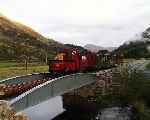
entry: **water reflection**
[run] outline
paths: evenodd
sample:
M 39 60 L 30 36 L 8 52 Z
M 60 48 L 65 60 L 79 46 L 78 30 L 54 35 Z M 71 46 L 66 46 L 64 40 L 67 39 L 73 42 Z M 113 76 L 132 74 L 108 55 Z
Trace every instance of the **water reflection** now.
M 81 113 L 77 116 L 76 112 L 74 113 L 67 111 L 65 113 L 63 108 L 62 97 L 60 96 L 58 96 L 54 98 L 40 104 L 33 107 L 27 109 L 23 111 L 29 118 L 31 120 L 50 120 L 57 116 L 58 115 L 63 112 L 64 113 L 56 118 L 54 119 L 63 120 L 70 120 L 70 113 L 72 117 L 73 118 L 78 118 L 80 120 L 81 116 L 82 118 L 83 116 L 83 114 L 85 114 L 88 116 L 86 117 L 84 116 L 86 119 L 90 116 L 87 112 L 85 113 Z M 128 107 L 123 108 L 119 107 L 112 107 L 110 108 L 106 108 L 99 111 L 95 118 L 91 118 L 91 120 L 131 120 L 132 112 L 130 108 Z M 94 112 L 93 114 L 95 114 Z
M 131 120 L 132 113 L 130 108 L 128 107 L 124 108 L 116 107 L 111 107 L 113 108 L 108 108 L 104 109 L 98 113 L 98 114 L 95 119 L 96 120 Z
M 62 98 L 61 96 L 57 96 L 57 97 L 51 99 L 47 101 L 33 107 L 27 109 L 23 111 L 29 118 L 31 120 L 50 120 L 56 116 L 64 111 L 63 107 Z

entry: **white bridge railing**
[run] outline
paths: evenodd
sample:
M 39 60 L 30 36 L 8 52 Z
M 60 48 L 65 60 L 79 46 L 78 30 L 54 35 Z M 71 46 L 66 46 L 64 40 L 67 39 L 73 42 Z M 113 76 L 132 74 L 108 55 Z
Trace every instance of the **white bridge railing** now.
M 46 74 L 49 74 L 47 73 L 35 73 L 26 75 L 20 76 L 18 76 L 6 79 L 2 80 L 0 80 L 0 84 L 10 85 L 11 84 L 17 84 L 25 82 L 31 80 L 37 80 L 44 79 Z
M 64 94 L 65 93 L 74 89 L 79 88 L 88 84 L 90 84 L 96 81 L 96 75 L 93 73 L 78 73 L 76 74 L 68 75 L 51 80 L 44 83 L 40 85 L 35 87 L 28 91 L 15 98 L 11 100 L 10 101 L 11 106 L 17 111 L 20 111 L 32 106 L 36 105 L 53 97 Z

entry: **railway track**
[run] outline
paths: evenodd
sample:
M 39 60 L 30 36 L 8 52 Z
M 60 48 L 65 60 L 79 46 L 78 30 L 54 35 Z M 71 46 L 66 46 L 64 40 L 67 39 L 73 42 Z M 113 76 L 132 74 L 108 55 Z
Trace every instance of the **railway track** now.
M 26 91 L 27 91 L 32 88 L 49 80 L 46 79 L 44 80 L 33 80 L 17 84 L 6 85 L 4 84 L 0 85 L 0 96 L 4 98 L 9 97 L 20 94 Z
M 0 99 L 8 99 L 18 96 L 23 93 L 33 88 L 34 87 L 35 87 L 46 82 L 58 77 L 62 76 L 63 75 L 58 75 L 50 73 L 36 73 L 38 74 L 33 74 L 25 76 L 20 76 L 13 78 L 7 79 L 1 82 L 0 83 Z M 14 82 L 13 80 L 14 78 Z M 27 79 L 28 78 L 30 79 Z
M 36 73 L 38 74 L 34 74 L 23 76 L 19 76 L 15 78 L 5 79 L 7 80 L 1 81 L 0 82 L 0 99 L 9 99 L 17 96 L 37 86 L 53 79 L 56 78 L 63 76 L 64 74 L 60 75 L 62 74 L 57 75 L 59 74 L 49 73 Z M 138 63 L 134 63 L 134 65 L 130 65 L 133 70 L 133 68 L 135 69 L 139 68 L 144 62 L 141 63 L 137 62 Z
M 48 73 L 34 73 L 36 74 L 31 74 L 23 76 L 19 76 L 0 81 L 0 99 L 3 99 L 8 100 L 12 99 L 29 90 L 37 86 L 53 79 L 67 75 L 70 75 L 68 74 L 64 74 Z M 108 70 L 106 69 L 102 71 Z M 105 72 L 104 73 L 105 75 Z

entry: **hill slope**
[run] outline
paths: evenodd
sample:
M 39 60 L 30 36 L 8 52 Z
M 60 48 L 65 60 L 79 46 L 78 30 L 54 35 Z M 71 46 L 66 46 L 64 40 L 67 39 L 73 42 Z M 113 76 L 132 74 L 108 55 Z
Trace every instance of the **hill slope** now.
M 150 58 L 150 28 L 149 28 L 145 30 L 142 34 L 140 39 L 131 41 L 127 43 L 125 43 L 122 45 L 116 50 L 115 51 L 115 52 L 120 51 L 122 51 L 126 59 L 127 58 Z
M 66 48 L 71 49 L 77 49 L 79 53 L 81 53 L 85 51 L 86 51 L 86 49 L 80 46 L 75 45 L 71 44 L 64 44 Z
M 37 32 L 30 28 L 26 26 L 8 19 L 9 18 L 7 18 L 1 14 L 0 15 L 0 59 L 6 59 L 17 58 L 22 55 L 30 56 L 30 58 L 37 58 L 37 59 L 41 58 L 42 55 L 43 57 L 43 52 L 49 56 L 50 57 L 55 53 L 57 49 L 65 48 L 63 47 L 65 46 L 51 39 L 48 39 L 43 36 Z
M 100 50 L 107 50 L 111 52 L 112 51 L 117 48 L 113 47 L 103 47 L 91 44 L 88 44 L 83 47 L 93 52 L 98 52 Z

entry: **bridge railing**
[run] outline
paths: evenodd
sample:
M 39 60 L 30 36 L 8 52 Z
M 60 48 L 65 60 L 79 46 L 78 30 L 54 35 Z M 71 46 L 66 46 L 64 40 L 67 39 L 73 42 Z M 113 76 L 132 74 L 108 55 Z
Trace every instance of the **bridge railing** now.
M 30 90 L 15 98 L 10 101 L 11 102 L 11 106 L 15 108 L 16 111 L 20 111 L 26 108 L 36 105 L 53 97 L 64 94 L 65 93 L 74 89 L 79 88 L 88 84 L 90 84 L 96 81 L 96 75 L 91 73 L 78 73 L 76 74 L 68 75 L 61 77 L 57 78 L 42 84 Z
M 24 82 L 30 80 L 34 80 L 43 79 L 44 77 L 42 73 L 34 73 L 32 74 L 25 75 L 21 76 L 18 76 L 6 79 L 0 81 L 0 84 L 4 84 L 8 85 L 11 84 L 16 84 Z

